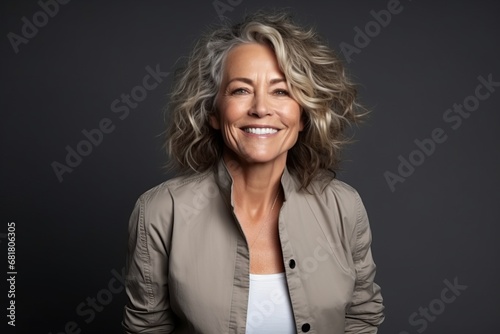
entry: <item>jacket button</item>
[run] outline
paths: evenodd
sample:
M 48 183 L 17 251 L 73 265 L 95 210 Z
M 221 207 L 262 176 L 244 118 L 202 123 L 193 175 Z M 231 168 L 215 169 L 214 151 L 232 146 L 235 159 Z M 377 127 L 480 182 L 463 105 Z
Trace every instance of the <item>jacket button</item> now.
M 296 265 L 295 261 L 296 260 L 292 259 L 289 261 L 289 265 L 291 269 L 294 269 Z
M 304 323 L 306 324 L 303 324 L 301 328 L 303 332 L 308 332 L 310 329 L 310 325 L 308 323 Z

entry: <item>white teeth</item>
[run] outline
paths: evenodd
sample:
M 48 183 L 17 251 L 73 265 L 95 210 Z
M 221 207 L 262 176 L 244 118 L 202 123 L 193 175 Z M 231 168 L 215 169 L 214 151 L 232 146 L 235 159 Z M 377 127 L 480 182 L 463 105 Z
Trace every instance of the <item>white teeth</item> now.
M 277 132 L 278 131 L 277 129 L 269 128 L 245 128 L 244 131 L 248 133 L 257 134 L 259 135 L 264 134 L 272 134 Z

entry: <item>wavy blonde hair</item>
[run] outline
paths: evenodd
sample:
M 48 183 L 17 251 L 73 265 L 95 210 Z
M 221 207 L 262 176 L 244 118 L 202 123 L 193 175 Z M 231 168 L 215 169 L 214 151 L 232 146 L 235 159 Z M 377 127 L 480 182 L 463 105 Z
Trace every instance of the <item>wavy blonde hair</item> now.
M 346 75 L 343 64 L 334 52 L 318 36 L 314 30 L 301 27 L 294 23 L 289 14 L 281 12 L 275 13 L 258 12 L 246 17 L 243 22 L 235 25 L 218 28 L 207 34 L 197 42 L 184 68 L 177 71 L 168 109 L 171 113 L 168 126 L 165 146 L 170 157 L 170 166 L 182 173 L 192 173 L 203 172 L 217 164 L 222 154 L 224 146 L 220 132 L 209 125 L 209 116 L 216 112 L 216 99 L 222 79 L 224 62 L 230 50 L 239 45 L 246 43 L 259 43 L 268 45 L 273 49 L 280 67 L 286 78 L 292 97 L 300 104 L 304 111 L 304 130 L 300 133 L 296 144 L 289 151 L 287 157 L 287 166 L 290 171 L 299 181 L 302 188 L 307 188 L 311 181 L 321 172 L 327 170 L 335 171 L 339 168 L 341 148 L 349 141 L 344 132 L 347 126 L 358 121 L 365 114 L 365 110 L 356 101 L 357 91 L 355 86 Z

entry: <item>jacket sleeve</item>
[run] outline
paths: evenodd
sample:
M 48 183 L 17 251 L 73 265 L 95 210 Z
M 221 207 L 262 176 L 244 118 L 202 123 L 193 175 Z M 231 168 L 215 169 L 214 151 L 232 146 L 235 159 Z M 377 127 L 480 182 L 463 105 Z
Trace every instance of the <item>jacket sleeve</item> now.
M 383 309 L 384 311 L 383 301 L 380 288 L 374 281 L 376 270 L 376 266 L 373 260 L 371 250 L 371 233 L 367 214 L 363 204 L 358 194 L 356 192 L 357 215 L 356 226 L 354 231 L 355 245 L 353 251 L 353 258 L 356 277 L 351 306 L 346 311 L 346 316 L 345 333 L 358 334 L 363 334 L 368 333 L 372 334 L 377 333 L 377 328 L 384 321 Z
M 145 207 L 145 194 L 138 199 L 129 221 L 129 235 L 125 285 L 127 297 L 127 303 L 124 309 L 124 314 L 122 325 L 125 333 L 171 333 L 175 330 L 174 315 L 170 307 L 167 282 L 168 276 L 168 257 L 165 239 L 165 232 L 162 226 L 166 225 L 162 221 L 166 213 L 159 214 L 150 209 Z

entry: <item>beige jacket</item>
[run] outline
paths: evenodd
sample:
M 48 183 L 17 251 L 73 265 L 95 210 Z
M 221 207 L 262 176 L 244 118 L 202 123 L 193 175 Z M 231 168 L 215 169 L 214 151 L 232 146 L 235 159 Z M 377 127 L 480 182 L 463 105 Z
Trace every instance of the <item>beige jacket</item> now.
M 249 252 L 245 237 L 233 213 L 231 190 L 232 181 L 225 165 L 222 161 L 213 171 L 193 176 L 172 179 L 144 193 L 137 202 L 130 219 L 126 287 L 128 299 L 122 324 L 126 333 L 245 333 L 249 285 Z M 312 182 L 312 194 L 297 190 L 297 183 L 286 169 L 281 179 L 285 200 L 279 215 L 279 232 L 287 282 L 297 333 L 377 333 L 377 326 L 384 320 L 382 298 L 379 286 L 374 283 L 375 267 L 370 250 L 371 236 L 367 215 L 358 193 L 348 185 L 333 178 Z M 280 306 L 269 302 L 261 307 L 262 317 L 271 316 L 273 308 Z

